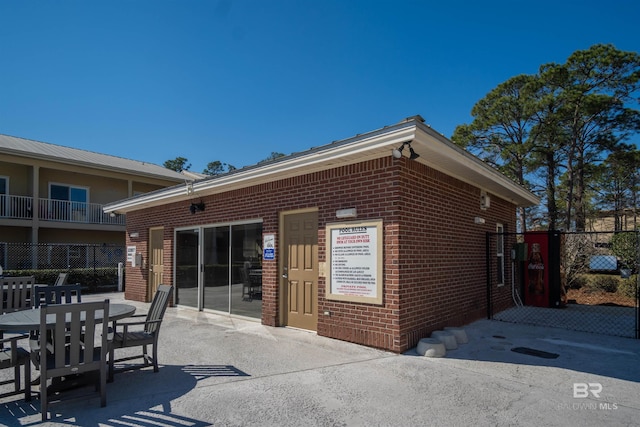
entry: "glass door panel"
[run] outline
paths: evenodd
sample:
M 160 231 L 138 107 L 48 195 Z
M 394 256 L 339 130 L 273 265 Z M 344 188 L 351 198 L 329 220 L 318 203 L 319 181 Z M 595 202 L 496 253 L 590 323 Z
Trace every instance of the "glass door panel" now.
M 203 308 L 227 312 L 229 312 L 229 271 L 230 267 L 229 258 L 229 226 L 204 228 L 203 245 L 204 249 L 203 254 L 204 274 L 203 279 Z
M 193 230 L 184 230 L 176 232 L 176 278 L 175 276 L 176 291 L 175 296 L 176 300 L 176 304 L 198 308 L 198 296 L 199 286 L 198 271 L 199 233 L 199 229 Z
M 232 281 L 231 304 L 231 313 L 256 318 L 261 318 L 262 299 L 262 223 L 232 226 L 232 243 L 231 247 L 232 259 L 231 277 Z
M 87 194 L 87 190 L 82 188 L 70 187 L 69 192 L 70 192 L 69 196 L 71 211 L 71 217 L 73 221 L 78 221 L 83 222 L 87 220 L 87 211 L 86 213 L 88 199 Z
M 9 209 L 7 207 L 8 203 L 7 202 L 8 198 L 7 193 L 8 195 L 8 189 L 7 178 L 3 177 L 0 177 L 0 217 L 8 216 Z

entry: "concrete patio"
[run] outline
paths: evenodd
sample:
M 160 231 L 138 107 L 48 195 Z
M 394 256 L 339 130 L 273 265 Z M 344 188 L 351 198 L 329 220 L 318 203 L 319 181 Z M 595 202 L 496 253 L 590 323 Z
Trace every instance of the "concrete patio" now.
M 253 321 L 177 308 L 168 308 L 160 337 L 160 373 L 145 369 L 118 374 L 108 386 L 108 405 L 102 409 L 92 387 L 73 391 L 81 397 L 52 404 L 50 426 L 248 426 L 312 426 L 483 425 L 570 426 L 637 425 L 640 414 L 640 340 L 541 327 L 482 320 L 464 327 L 470 342 L 448 352 L 444 358 L 421 357 L 413 350 L 400 355 L 326 338 L 301 330 L 267 327 Z M 0 426 L 40 425 L 39 399 L 26 404 L 19 395 L 0 400 Z M 82 301 L 107 297 L 116 302 L 123 302 L 123 294 L 85 295 Z M 598 383 L 603 389 L 598 396 L 581 397 L 583 388 L 596 389 Z M 535 356 L 537 350 L 559 355 L 554 360 Z M 535 350 L 527 355 L 510 351 L 517 347 Z M 139 312 L 144 313 L 149 304 L 126 301 L 137 306 Z M 13 374 L 11 370 L 0 371 L 1 378 Z

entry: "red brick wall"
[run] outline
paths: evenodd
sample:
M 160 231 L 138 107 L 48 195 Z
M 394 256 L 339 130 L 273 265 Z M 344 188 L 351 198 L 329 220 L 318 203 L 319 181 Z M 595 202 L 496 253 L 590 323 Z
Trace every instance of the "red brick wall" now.
M 507 229 L 514 229 L 515 213 L 514 205 L 491 195 L 490 208 L 482 210 L 480 204 L 480 189 L 443 174 L 416 162 L 408 162 L 401 175 L 402 194 L 400 204 L 404 207 L 399 225 L 400 241 L 397 277 L 402 285 L 399 290 L 401 319 L 398 351 L 403 351 L 416 345 L 419 339 L 428 336 L 433 331 L 446 326 L 460 326 L 486 316 L 486 232 L 496 232 L 496 223 L 501 222 Z M 474 220 L 478 216 L 485 220 L 485 224 L 476 224 Z M 503 288 L 495 289 L 497 296 L 506 295 Z
M 318 208 L 319 263 L 326 261 L 325 224 L 336 221 L 335 212 L 339 209 L 357 207 L 358 220 L 383 219 L 384 235 L 384 289 L 382 306 L 325 299 L 325 278 L 319 278 L 318 319 L 317 334 L 399 352 L 414 347 L 418 340 L 441 326 L 458 325 L 486 315 L 485 256 L 485 231 L 495 231 L 495 223 L 500 220 L 509 228 L 515 217 L 514 206 L 493 196 L 489 210 L 480 211 L 480 190 L 406 158 L 394 160 L 390 157 L 383 158 L 201 198 L 206 206 L 205 211 L 191 216 L 188 209 L 191 201 L 170 204 L 164 207 L 141 210 L 127 214 L 127 233 L 138 232 L 140 236 L 135 241 L 127 240 L 127 244 L 135 243 L 146 257 L 148 227 L 165 226 L 165 262 L 164 283 L 172 283 L 173 242 L 174 228 L 240 220 L 263 219 L 263 234 L 276 234 L 276 261 L 263 261 L 263 278 L 262 323 L 277 327 L 279 320 L 279 304 L 277 260 L 279 254 L 278 229 L 280 212 L 306 208 Z M 135 300 L 150 300 L 146 293 L 147 269 L 127 266 L 126 275 L 126 297 Z M 487 220 L 484 225 L 474 224 L 474 216 L 481 216 Z M 322 316 L 325 310 L 331 311 L 331 316 Z

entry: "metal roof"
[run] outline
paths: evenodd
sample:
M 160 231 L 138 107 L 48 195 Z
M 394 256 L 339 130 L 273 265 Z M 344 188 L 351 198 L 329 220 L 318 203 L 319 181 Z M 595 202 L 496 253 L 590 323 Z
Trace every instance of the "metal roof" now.
M 229 172 L 225 174 L 194 181 L 190 183 L 157 190 L 148 193 L 105 205 L 104 211 L 123 213 L 174 202 L 190 200 L 199 197 L 238 189 L 258 184 L 384 157 L 392 155 L 392 150 L 407 142 L 411 142 L 411 146 L 420 156 L 415 160 L 520 206 L 531 206 L 541 203 L 538 197 L 452 142 L 426 125 L 420 116 L 413 116 L 393 125 L 322 146 Z
M 73 148 L 11 136 L 0 134 L 0 153 L 52 161 L 71 165 L 75 165 L 98 169 L 116 171 L 141 176 L 145 176 L 180 182 L 193 179 L 182 174 L 155 164 Z

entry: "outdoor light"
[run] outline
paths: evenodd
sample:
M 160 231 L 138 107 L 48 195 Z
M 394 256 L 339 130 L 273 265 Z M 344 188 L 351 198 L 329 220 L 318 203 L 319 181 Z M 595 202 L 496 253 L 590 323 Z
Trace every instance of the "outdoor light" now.
M 416 153 L 409 143 L 410 156 L 409 157 L 410 160 L 414 160 L 418 158 L 419 156 L 420 155 Z
M 336 211 L 336 218 L 342 219 L 349 218 L 356 218 L 357 216 L 357 209 L 355 208 L 350 208 L 346 209 L 340 209 Z
M 198 202 L 200 203 L 191 203 L 189 210 L 190 210 L 191 214 L 195 214 L 198 211 L 203 211 L 205 210 L 205 206 L 203 202 Z
M 404 148 L 405 145 L 408 145 L 410 153 L 409 158 L 410 160 L 414 160 L 418 158 L 419 154 L 416 153 L 411 146 L 411 142 L 410 141 L 408 142 L 404 142 L 401 146 L 396 149 L 392 149 L 392 156 L 395 158 L 401 158 L 402 156 L 402 152 Z
M 399 148 L 395 149 L 392 150 L 392 154 L 394 158 L 401 158 L 402 156 L 402 152 L 404 148 L 405 143 L 403 143 Z

